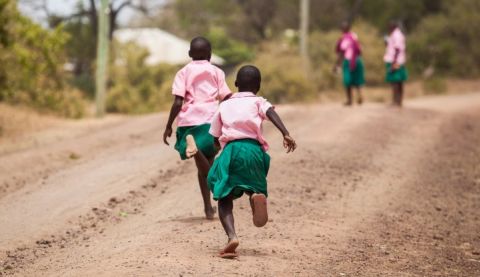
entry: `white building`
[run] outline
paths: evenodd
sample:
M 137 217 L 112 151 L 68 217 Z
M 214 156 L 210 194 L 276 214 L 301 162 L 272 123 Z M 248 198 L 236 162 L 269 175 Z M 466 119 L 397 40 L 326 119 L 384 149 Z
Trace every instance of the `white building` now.
M 131 29 L 121 29 L 114 32 L 114 37 L 118 42 L 123 43 L 133 42 L 139 46 L 148 50 L 150 54 L 146 59 L 145 63 L 148 65 L 156 65 L 160 63 L 177 64 L 185 64 L 191 61 L 191 59 L 188 55 L 190 44 L 190 42 L 182 39 L 172 34 L 156 28 L 133 28 Z M 212 53 L 211 62 L 218 65 L 222 65 L 225 61 L 220 57 L 213 54 Z

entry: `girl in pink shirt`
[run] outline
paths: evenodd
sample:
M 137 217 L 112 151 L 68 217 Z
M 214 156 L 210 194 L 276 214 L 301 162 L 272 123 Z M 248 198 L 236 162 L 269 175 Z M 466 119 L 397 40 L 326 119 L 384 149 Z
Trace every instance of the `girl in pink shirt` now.
M 406 39 L 400 28 L 398 23 L 394 21 L 390 22 L 390 33 L 387 39 L 386 51 L 384 56 L 384 60 L 386 67 L 386 75 L 385 80 L 391 84 L 393 93 L 392 101 L 392 105 L 400 107 L 402 106 L 404 90 L 404 83 L 408 78 L 408 74 L 405 67 L 406 57 Z
M 211 46 L 209 41 L 201 37 L 196 37 L 191 42 L 189 55 L 193 60 L 179 71 L 176 74 L 172 88 L 172 92 L 175 97 L 163 137 L 165 143 L 168 144 L 167 138 L 172 135 L 172 125 L 174 120 L 178 117 L 176 135 L 177 139 L 175 148 L 179 153 L 182 160 L 194 157 L 198 170 L 198 178 L 203 199 L 204 205 L 204 209 L 207 219 L 213 219 L 215 211 L 212 205 L 206 179 L 213 160 L 219 149 L 214 146 L 214 138 L 209 134 L 210 124 L 213 117 L 218 107 L 218 101 L 227 98 L 231 93 L 225 81 L 225 76 L 222 70 L 213 65 L 209 62 L 211 55 Z
M 346 91 L 347 100 L 345 103 L 346 106 L 351 106 L 353 102 L 352 100 L 353 88 L 356 88 L 358 93 L 357 104 L 363 104 L 363 98 L 361 92 L 361 88 L 365 83 L 363 61 L 361 55 L 361 49 L 358 37 L 355 33 L 351 31 L 351 23 L 344 21 L 341 26 L 342 32 L 342 36 L 337 42 L 336 50 L 337 54 L 337 61 L 334 67 L 334 72 L 338 71 L 341 66 L 342 70 L 343 76 L 343 81 Z
M 254 226 L 263 227 L 268 221 L 267 206 L 267 185 L 266 178 L 269 168 L 270 158 L 267 153 L 268 145 L 262 133 L 262 122 L 268 118 L 280 131 L 284 138 L 284 147 L 287 148 L 287 153 L 295 150 L 296 144 L 287 130 L 271 104 L 265 99 L 256 95 L 260 88 L 261 78 L 260 72 L 255 66 L 244 66 L 238 72 L 235 84 L 239 91 L 227 100 L 222 102 L 212 121 L 210 132 L 223 151 L 213 164 L 208 175 L 208 185 L 213 194 L 213 198 L 218 201 L 220 221 L 228 237 L 228 243 L 220 253 L 221 258 L 233 258 L 237 256 L 235 251 L 239 243 L 234 227 L 233 208 L 233 200 L 240 197 L 245 193 L 250 196 L 250 202 L 252 209 Z

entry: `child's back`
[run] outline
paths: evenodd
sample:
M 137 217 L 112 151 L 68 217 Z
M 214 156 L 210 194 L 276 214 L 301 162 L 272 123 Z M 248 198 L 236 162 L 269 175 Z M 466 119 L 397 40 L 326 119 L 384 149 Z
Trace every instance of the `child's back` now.
M 218 107 L 218 100 L 222 100 L 231 93 L 225 81 L 225 75 L 222 70 L 213 65 L 209 62 L 211 55 L 211 46 L 209 41 L 202 37 L 197 37 L 191 40 L 189 55 L 193 60 L 176 73 L 172 88 L 172 93 L 175 97 L 166 126 L 163 137 L 165 144 L 169 145 L 167 138 L 171 136 L 173 132 L 172 127 L 174 120 L 178 117 L 176 135 L 177 140 L 174 147 L 179 153 L 182 160 L 193 157 L 197 166 L 198 172 L 198 178 L 204 204 L 204 209 L 207 219 L 213 219 L 215 210 L 211 204 L 210 195 L 207 185 L 207 175 L 214 158 L 218 151 L 214 143 L 214 138 L 209 134 L 210 124 L 213 117 Z
M 178 126 L 193 126 L 210 123 L 211 119 L 218 107 L 218 100 L 223 98 L 231 93 L 225 81 L 225 76 L 222 70 L 212 64 L 207 60 L 194 60 L 177 72 L 173 85 L 172 93 L 177 96 L 184 98 L 183 106 L 178 116 Z
M 241 139 L 252 139 L 257 140 L 266 152 L 268 149 L 268 145 L 262 133 L 262 123 L 267 117 L 266 113 L 272 106 L 265 98 L 256 96 L 253 92 L 239 92 L 235 94 L 228 100 L 220 104 L 219 110 L 217 116 L 214 117 L 210 131 L 214 136 L 218 137 L 222 147 L 230 141 Z M 217 124 L 219 120 L 222 124 Z

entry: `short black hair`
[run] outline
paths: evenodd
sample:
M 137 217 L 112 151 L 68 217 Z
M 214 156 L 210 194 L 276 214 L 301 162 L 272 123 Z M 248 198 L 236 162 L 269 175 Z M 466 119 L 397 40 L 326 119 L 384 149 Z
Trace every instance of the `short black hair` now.
M 190 44 L 190 48 L 189 55 L 194 59 L 207 59 L 209 60 L 211 56 L 211 44 L 208 39 L 200 36 L 192 39 Z
M 240 89 L 251 91 L 256 93 L 260 88 L 261 79 L 261 75 L 260 70 L 256 67 L 252 65 L 245 65 L 240 68 L 237 74 L 236 78 L 235 85 Z
M 343 21 L 342 21 L 340 25 L 342 31 L 347 32 L 351 29 L 351 23 L 347 20 Z

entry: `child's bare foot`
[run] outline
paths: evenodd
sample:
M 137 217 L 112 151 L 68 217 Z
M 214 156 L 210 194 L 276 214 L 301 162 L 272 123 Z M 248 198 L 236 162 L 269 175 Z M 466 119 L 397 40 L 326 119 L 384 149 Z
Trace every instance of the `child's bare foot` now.
M 357 103 L 360 105 L 364 104 L 363 103 L 363 97 L 359 96 L 357 100 Z
M 234 238 L 229 240 L 227 244 L 224 248 L 219 254 L 219 255 L 221 258 L 230 259 L 235 258 L 238 256 L 236 252 L 235 251 L 239 244 L 239 242 L 237 238 L 236 237 Z
M 198 151 L 198 149 L 196 145 L 196 143 L 193 136 L 191 135 L 187 135 L 186 138 L 187 145 L 186 152 L 186 157 L 189 158 L 193 157 Z
M 265 195 L 263 194 L 259 194 L 255 193 L 251 195 L 250 200 L 253 216 L 253 222 L 256 227 L 262 227 L 267 223 L 268 219 L 267 204 L 267 200 Z
M 209 209 L 205 209 L 205 211 L 206 219 L 211 220 L 213 220 L 215 217 L 215 215 L 217 211 L 216 207 L 212 207 Z

